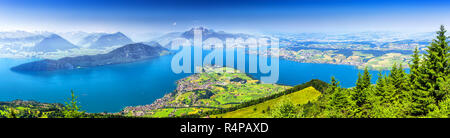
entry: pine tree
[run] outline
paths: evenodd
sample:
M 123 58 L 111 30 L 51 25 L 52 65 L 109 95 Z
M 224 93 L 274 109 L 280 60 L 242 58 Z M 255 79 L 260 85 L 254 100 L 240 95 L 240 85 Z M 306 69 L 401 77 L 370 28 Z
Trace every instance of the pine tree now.
M 365 89 L 370 87 L 371 83 L 371 76 L 369 72 L 368 73 L 368 69 L 369 68 L 365 67 L 363 74 L 362 76 L 359 72 L 358 74 L 358 78 L 356 84 L 356 89 L 357 91 L 361 91 Z
M 375 96 L 383 96 L 386 91 L 386 84 L 387 86 L 385 78 L 387 76 L 382 75 L 382 74 L 381 70 L 378 74 L 378 77 L 377 82 L 375 88 Z
M 356 83 L 355 89 L 356 91 L 360 91 L 363 89 L 363 85 L 362 82 L 363 84 L 362 80 L 363 82 L 362 77 L 360 72 L 358 72 L 358 77 Z
M 433 101 L 430 101 L 428 92 L 424 88 L 423 83 L 424 85 L 423 71 L 423 67 L 421 64 L 420 60 L 420 56 L 418 48 L 416 47 L 412 56 L 412 60 L 411 64 L 409 64 L 410 69 L 409 80 L 411 91 L 412 105 L 411 114 L 416 116 L 423 115 L 427 114 L 429 104 L 433 103 Z
M 356 103 L 359 107 L 363 104 L 365 100 L 365 96 L 363 92 L 364 88 L 363 80 L 362 77 L 361 73 L 358 73 L 358 77 L 355 88 L 354 89 L 352 95 L 352 100 L 356 102 Z
M 65 107 L 63 107 L 63 113 L 65 118 L 81 118 L 84 113 L 84 111 L 80 111 L 80 106 L 78 106 L 77 95 L 76 97 L 73 90 L 71 90 L 71 98 L 67 99 L 69 100 L 69 103 L 65 102 Z
M 447 36 L 445 36 L 446 31 L 443 25 L 441 25 L 440 30 L 436 32 L 438 36 L 437 35 L 437 39 L 434 39 L 430 46 L 426 47 L 428 48 L 426 55 L 425 53 L 425 58 L 424 62 L 426 70 L 427 78 L 426 88 L 430 91 L 432 95 L 435 99 L 436 104 L 443 99 L 444 95 L 445 94 L 441 93 L 441 89 L 439 85 L 436 85 L 440 82 L 444 82 L 445 81 L 445 77 L 448 75 L 449 71 L 449 66 L 448 62 L 449 58 L 449 49 L 447 40 Z
M 335 78 L 333 75 L 331 78 L 331 85 L 332 83 L 330 92 L 331 94 L 335 92 L 335 91 L 338 87 L 339 83 Z
M 398 73 L 399 72 L 397 67 L 398 67 L 396 63 L 394 63 L 390 72 L 389 76 L 389 80 L 388 84 L 389 83 L 392 85 L 397 86 L 398 84 L 399 79 L 398 76 L 399 76 Z
M 329 103 L 331 107 L 341 107 L 341 102 L 345 102 L 342 100 L 342 96 L 343 97 L 341 92 L 339 91 L 340 87 L 339 88 L 339 83 L 335 78 L 333 75 L 331 78 L 331 84 L 332 84 L 329 89 L 330 93 L 328 94 L 331 94 L 330 102 Z
M 368 95 L 368 90 L 367 90 L 370 86 L 370 75 L 368 71 L 367 66 L 364 71 L 363 75 L 362 76 L 359 72 L 358 75 L 358 79 L 356 83 L 356 86 L 352 94 L 352 99 L 356 104 L 357 108 L 361 108 L 359 110 L 361 111 L 363 107 L 366 103 L 368 103 L 367 97 Z
M 410 65 L 409 63 L 410 71 L 409 78 L 410 84 L 410 88 L 412 89 L 416 89 L 421 88 L 421 83 L 419 83 L 420 75 L 421 77 L 421 72 L 419 70 L 420 55 L 419 54 L 418 48 L 416 47 L 412 56 L 412 61 Z
M 401 64 L 397 65 L 398 64 L 394 63 L 391 71 L 388 78 L 388 85 L 392 85 L 392 89 L 391 89 L 393 93 L 389 94 L 390 96 L 389 97 L 392 103 L 392 100 L 399 100 L 399 99 L 408 95 L 408 88 L 409 90 L 408 81 L 408 77 L 406 73 L 405 73 Z
M 428 75 L 426 72 L 427 70 L 424 65 L 420 64 L 423 62 L 418 62 L 419 64 L 416 71 L 410 73 L 415 75 L 416 77 L 413 79 L 410 78 L 412 85 L 413 89 L 411 89 L 412 107 L 412 112 L 411 110 L 412 115 L 418 116 L 422 115 L 426 115 L 432 108 L 431 108 L 435 101 L 434 97 L 431 94 L 426 85 L 427 83 Z
M 382 99 L 381 99 L 383 103 L 390 103 L 396 100 L 397 100 L 396 93 L 396 88 L 395 84 L 396 84 L 398 80 L 397 78 L 398 74 L 397 76 L 398 71 L 396 63 L 395 62 L 388 76 L 384 75 L 386 76 L 383 77 L 384 79 L 385 86 L 384 91 L 385 89 L 384 93 L 380 94 L 382 95 Z
M 363 77 L 362 76 L 363 84 L 364 89 L 369 88 L 371 85 L 371 76 L 369 72 L 368 71 L 367 65 L 364 70 Z
M 337 90 L 331 97 L 330 103 L 332 107 L 339 108 L 343 108 L 347 106 L 348 105 L 349 105 L 348 97 L 343 90 L 337 89 Z
M 351 108 L 352 110 L 352 104 L 350 98 L 346 89 L 342 89 L 339 87 L 337 87 L 336 91 L 332 94 L 330 99 L 328 109 L 333 111 L 337 113 L 338 114 L 337 117 L 348 117 L 349 114 L 352 114 Z
M 405 71 L 404 72 L 403 65 L 401 64 L 399 64 L 397 72 L 398 77 L 399 81 L 398 79 L 398 85 L 396 86 L 399 90 L 400 93 L 398 93 L 402 95 L 405 93 L 403 92 L 409 91 L 408 80 L 408 76 Z

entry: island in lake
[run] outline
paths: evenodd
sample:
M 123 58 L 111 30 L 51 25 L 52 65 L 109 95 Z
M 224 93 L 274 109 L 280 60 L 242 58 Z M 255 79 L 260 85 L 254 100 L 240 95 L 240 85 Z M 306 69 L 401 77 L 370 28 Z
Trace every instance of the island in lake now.
M 129 44 L 118 48 L 110 52 L 105 54 L 91 55 L 80 56 L 74 57 L 67 57 L 56 60 L 48 59 L 22 64 L 11 68 L 11 70 L 16 71 L 44 71 L 65 70 L 81 68 L 100 66 L 105 65 L 127 63 L 134 62 L 148 59 L 162 55 L 166 54 L 170 51 L 157 43 L 153 43 L 153 45 L 148 45 L 140 43 L 135 43 L 133 44 Z

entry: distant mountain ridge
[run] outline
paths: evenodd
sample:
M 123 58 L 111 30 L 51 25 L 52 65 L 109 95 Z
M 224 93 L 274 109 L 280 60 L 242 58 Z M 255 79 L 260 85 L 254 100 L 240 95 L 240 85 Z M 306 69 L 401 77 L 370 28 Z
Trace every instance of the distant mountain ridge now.
M 233 39 L 239 38 L 248 39 L 246 38 L 254 37 L 253 35 L 241 33 L 229 33 L 222 31 L 214 31 L 213 29 L 209 29 L 205 27 L 194 27 L 187 31 L 183 32 L 175 32 L 169 33 L 153 40 L 168 48 L 172 47 L 171 46 L 171 41 L 177 38 L 185 38 L 192 41 L 194 37 L 195 30 L 198 30 L 202 32 L 202 39 L 203 41 L 208 39 L 209 38 L 217 38 L 223 41 L 224 41 L 228 38 L 235 38 Z
M 88 47 L 93 43 L 99 39 L 102 35 L 106 35 L 106 33 L 95 33 L 91 34 L 82 38 L 77 44 L 78 45 L 82 47 Z
M 9 51 L 7 50 L 27 51 L 27 52 L 32 50 L 31 47 L 33 47 L 40 42 L 46 38 L 50 35 L 46 32 L 42 33 L 33 33 L 22 31 L 17 31 L 13 32 L 0 32 L 0 53 L 5 52 Z
M 53 34 L 45 38 L 40 42 L 38 43 L 33 47 L 32 46 L 32 51 L 39 52 L 55 52 L 59 50 L 62 50 L 60 51 L 76 48 L 78 48 L 78 46 L 76 46 L 60 36 L 55 34 Z
M 78 46 L 80 46 L 79 44 L 82 39 L 94 33 L 90 33 L 81 31 L 74 31 L 72 32 L 59 32 L 55 34 L 57 34 L 70 42 Z
M 122 33 L 120 32 L 116 32 L 118 33 L 110 34 L 99 34 L 92 36 L 92 35 L 85 38 L 91 40 L 86 40 L 89 46 L 89 48 L 93 48 L 96 49 L 108 47 L 113 46 L 130 44 L 134 42 L 128 37 Z M 84 38 L 83 40 L 85 40 Z
M 81 68 L 98 66 L 114 64 L 128 63 L 147 59 L 159 56 L 168 50 L 160 46 L 159 44 L 151 46 L 140 43 L 136 43 L 134 44 L 129 44 L 116 49 L 110 52 L 105 54 L 91 55 L 72 57 L 67 57 L 56 60 L 52 60 L 48 59 L 27 63 L 16 66 L 10 69 L 16 71 L 46 71 L 63 70 Z
M 252 35 L 244 34 L 241 33 L 237 34 L 229 33 L 222 31 L 217 32 L 212 29 L 210 29 L 203 27 L 195 27 L 197 28 L 192 28 L 189 30 L 181 34 L 181 36 L 187 39 L 192 39 L 194 38 L 194 34 L 195 30 L 201 31 L 202 33 L 202 39 L 205 40 L 209 38 L 214 37 L 219 39 L 224 40 L 227 38 L 239 38 L 239 37 L 243 38 L 247 38 L 251 36 Z

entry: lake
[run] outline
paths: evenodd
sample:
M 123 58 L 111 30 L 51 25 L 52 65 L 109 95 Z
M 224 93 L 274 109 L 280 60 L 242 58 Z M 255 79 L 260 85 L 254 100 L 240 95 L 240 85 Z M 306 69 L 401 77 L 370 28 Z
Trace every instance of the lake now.
M 73 70 L 67 70 L 48 72 L 20 73 L 10 71 L 11 67 L 34 60 L 36 59 L 0 59 L 0 101 L 9 101 L 17 99 L 30 100 L 35 100 L 41 102 L 53 102 L 64 103 L 70 96 L 70 90 L 74 90 L 80 103 L 82 110 L 93 113 L 96 112 L 118 112 L 126 106 L 132 106 L 150 104 L 155 100 L 172 91 L 176 88 L 175 81 L 193 74 L 191 73 L 185 73 L 177 74 L 172 72 L 171 67 L 171 61 L 174 54 L 171 54 L 144 61 L 126 64 L 113 65 Z M 357 78 L 357 73 L 362 71 L 353 66 L 344 65 L 301 63 L 280 59 L 279 70 L 279 79 L 277 83 L 291 86 L 303 83 L 313 79 L 318 79 L 329 82 L 331 76 L 335 76 L 337 80 L 341 82 L 341 87 L 353 87 Z M 369 71 L 372 75 L 372 83 L 376 81 L 378 71 Z M 265 74 L 253 73 L 249 74 L 258 79 Z M 257 56 L 255 55 L 246 55 L 248 61 L 248 56 Z M 204 56 L 209 51 L 204 51 Z

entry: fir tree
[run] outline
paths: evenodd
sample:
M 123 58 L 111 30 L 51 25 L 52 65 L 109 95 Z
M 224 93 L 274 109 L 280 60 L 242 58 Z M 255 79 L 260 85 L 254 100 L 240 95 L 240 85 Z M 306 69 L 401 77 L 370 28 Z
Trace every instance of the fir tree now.
M 356 82 L 356 85 L 353 91 L 352 96 L 352 100 L 356 102 L 358 106 L 362 104 L 362 103 L 361 99 L 365 97 L 364 95 L 363 97 L 363 88 L 364 90 L 363 84 L 363 80 L 361 74 L 362 73 L 358 73 L 358 78 Z
M 389 74 L 388 83 L 392 85 L 397 86 L 399 82 L 398 82 L 399 80 L 398 75 L 399 77 L 398 72 L 399 72 L 397 67 L 398 67 L 396 63 L 394 63 L 391 70 Z
M 345 89 L 341 89 L 339 88 L 337 89 L 336 89 L 335 93 L 333 93 L 330 99 L 329 106 L 330 104 L 329 108 L 332 110 L 336 110 L 336 111 L 344 114 L 348 114 L 351 107 L 351 103 L 349 99 L 349 97 Z
M 410 65 L 409 63 L 410 71 L 409 77 L 410 85 L 411 89 L 416 89 L 421 88 L 421 84 L 419 80 L 421 75 L 421 72 L 419 70 L 420 55 L 419 54 L 418 48 L 416 47 L 412 56 L 412 61 Z
M 449 49 L 447 40 L 447 36 L 445 36 L 446 31 L 443 25 L 441 25 L 440 30 L 436 32 L 438 36 L 437 35 L 437 39 L 434 39 L 430 46 L 426 47 L 428 48 L 426 55 L 425 53 L 425 58 L 424 62 L 426 69 L 427 78 L 426 87 L 431 93 L 432 95 L 436 100 L 436 104 L 443 99 L 444 95 L 445 94 L 441 93 L 441 89 L 439 85 L 437 85 L 438 83 L 443 82 L 445 81 L 445 77 L 448 75 L 449 71 L 449 66 L 448 62 L 449 58 Z
M 356 83 L 356 87 L 353 90 L 351 95 L 352 103 L 354 103 L 354 105 L 352 111 L 354 114 L 351 115 L 354 117 L 369 117 L 368 112 L 368 111 L 371 107 L 370 106 L 368 97 L 370 93 L 372 90 L 368 88 L 371 88 L 370 77 L 367 67 L 364 70 L 364 72 L 362 76 L 361 73 L 358 73 L 358 79 Z
M 409 91 L 408 80 L 408 76 L 404 70 L 402 64 L 399 64 L 397 72 L 398 83 L 396 86 L 399 91 L 401 95 L 405 94 L 401 92 Z
M 371 76 L 369 72 L 368 71 L 367 65 L 364 70 L 363 77 L 362 75 L 363 84 L 362 82 L 364 89 L 365 89 L 370 87 L 371 85 Z
M 334 92 L 327 95 L 331 95 L 330 97 L 326 96 L 328 100 L 328 101 L 326 108 L 326 116 L 331 117 L 349 117 L 350 114 L 353 114 L 352 108 L 353 108 L 349 93 L 346 89 L 342 89 L 339 85 L 339 81 L 335 80 L 334 76 L 331 79 L 332 84 L 329 88 L 331 92 L 332 91 Z M 324 98 L 326 97 L 321 97 Z
M 386 84 L 387 86 L 384 76 L 382 74 L 381 70 L 378 74 L 378 77 L 377 82 L 375 88 L 375 96 L 383 96 L 383 95 L 386 91 Z
M 334 75 L 331 79 L 331 83 L 332 85 L 330 87 L 330 91 L 334 91 L 333 92 L 329 94 L 331 94 L 330 102 L 329 103 L 330 107 L 335 108 L 342 108 L 347 104 L 343 104 L 348 101 L 347 100 L 348 96 L 347 96 L 343 93 L 340 90 L 339 82 L 336 79 L 335 81 Z
M 331 78 L 331 84 L 333 84 L 329 87 L 331 87 L 330 93 L 334 93 L 335 91 L 338 87 L 339 83 L 335 78 L 333 75 Z
M 434 104 L 434 99 L 430 94 L 425 85 L 426 83 L 427 74 L 425 74 L 426 69 L 424 67 L 421 63 L 420 59 L 420 55 L 417 47 L 416 47 L 413 55 L 412 56 L 412 63 L 408 66 L 410 66 L 410 70 L 409 79 L 411 91 L 411 99 L 412 105 L 411 110 L 411 114 L 415 116 L 426 115 L 430 109 L 430 104 Z
M 365 67 L 365 68 L 362 76 L 359 72 L 358 75 L 358 79 L 356 83 L 356 87 L 357 91 L 361 91 L 365 89 L 370 87 L 371 85 L 371 76 L 369 72 L 368 73 L 368 69 L 369 68 Z
M 69 103 L 65 102 L 65 107 L 63 107 L 63 113 L 65 118 L 80 118 L 85 113 L 80 111 L 80 107 L 78 106 L 77 95 L 76 97 L 73 90 L 71 90 L 71 98 L 69 98 Z
M 405 73 L 401 64 L 397 65 L 398 64 L 394 63 L 388 79 L 388 82 L 390 86 L 393 93 L 389 94 L 391 96 L 388 96 L 391 101 L 398 101 L 398 100 L 407 96 L 408 87 L 407 74 Z

